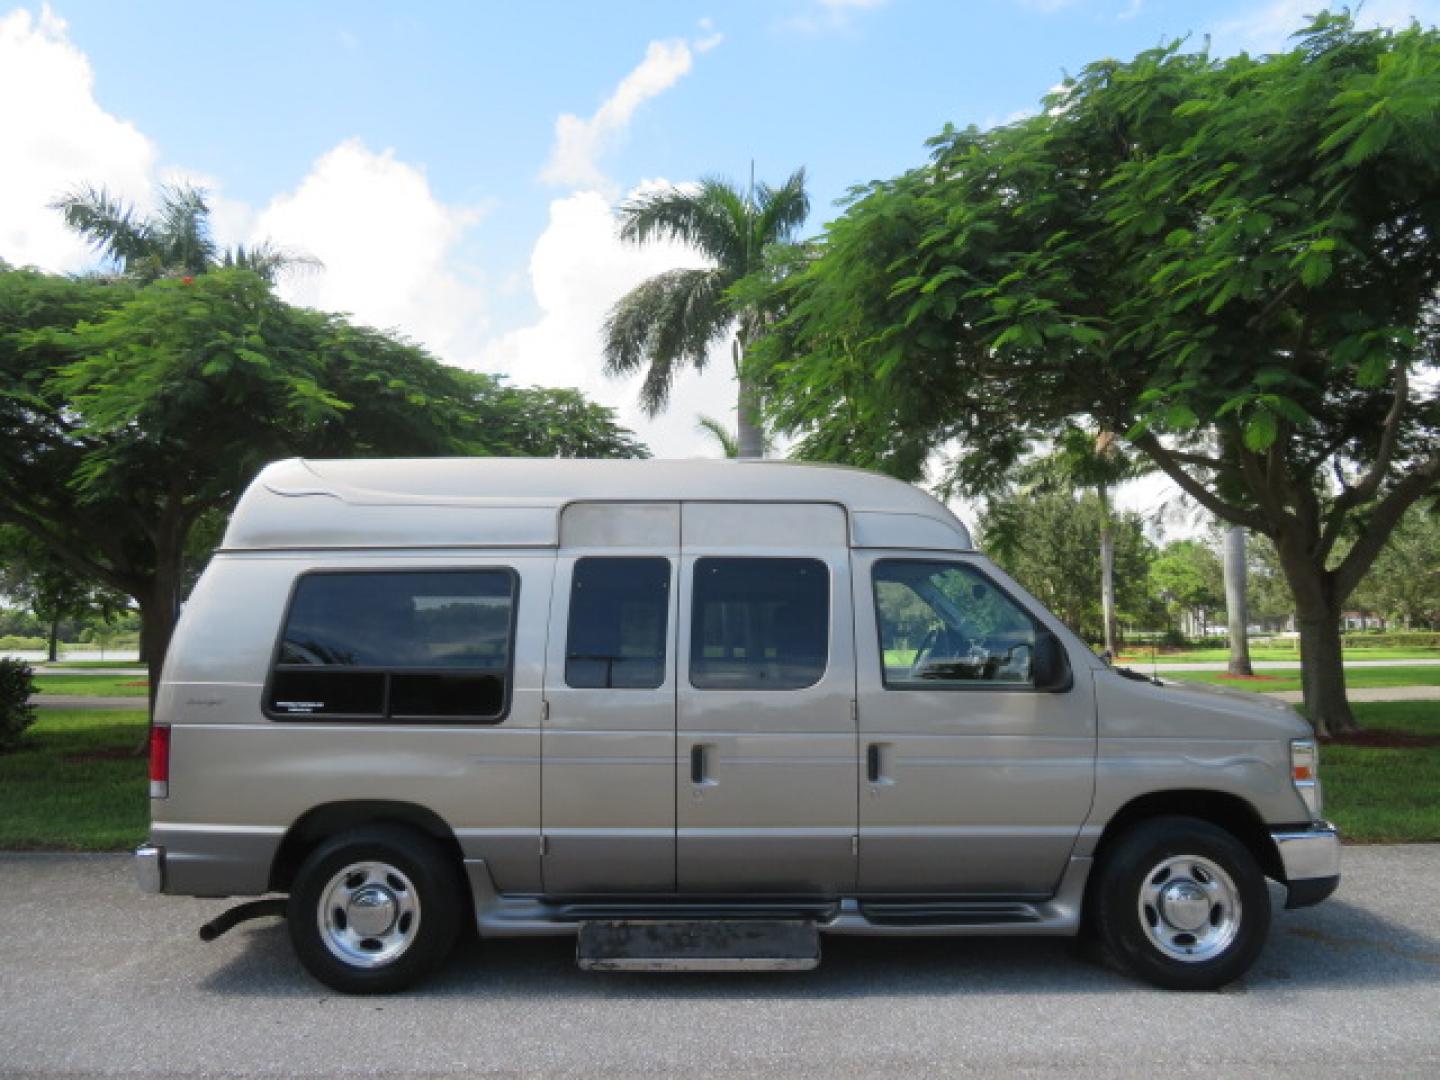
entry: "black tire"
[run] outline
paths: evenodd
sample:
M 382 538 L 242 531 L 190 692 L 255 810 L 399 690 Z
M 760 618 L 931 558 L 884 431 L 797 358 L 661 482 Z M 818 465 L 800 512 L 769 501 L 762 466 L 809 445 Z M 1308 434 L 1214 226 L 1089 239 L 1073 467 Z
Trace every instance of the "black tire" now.
M 1271 916 L 1269 893 L 1263 872 L 1251 852 L 1229 832 L 1202 820 L 1168 815 L 1148 820 L 1131 827 L 1105 852 L 1087 900 L 1086 922 L 1114 962 L 1126 971 L 1160 988 L 1185 991 L 1215 991 L 1243 975 L 1258 957 L 1267 938 Z
M 343 833 L 319 845 L 305 860 L 295 877 L 287 908 L 288 929 L 295 953 L 308 973 L 336 991 L 353 994 L 391 993 L 407 988 L 432 971 L 449 955 L 461 925 L 464 890 L 455 860 L 432 838 L 403 826 L 374 825 Z M 371 938 L 363 937 L 360 915 L 379 921 L 393 914 L 388 927 Z M 339 876 L 348 868 L 357 868 L 343 880 Z M 353 898 L 350 906 L 338 901 L 347 895 Z

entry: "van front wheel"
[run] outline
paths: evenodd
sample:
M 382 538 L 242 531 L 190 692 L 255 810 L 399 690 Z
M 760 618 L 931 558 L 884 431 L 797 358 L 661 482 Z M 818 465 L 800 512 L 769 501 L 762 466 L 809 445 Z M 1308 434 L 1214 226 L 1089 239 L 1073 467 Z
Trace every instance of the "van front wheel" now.
M 295 952 L 305 968 L 322 983 L 344 993 L 388 993 L 406 988 L 435 968 L 450 953 L 460 926 L 462 887 L 454 863 L 431 837 L 396 826 L 372 826 L 341 834 L 316 848 L 297 871 L 287 910 L 289 932 Z
M 1263 948 L 1271 917 L 1269 895 L 1263 872 L 1248 849 L 1227 832 L 1207 822 L 1185 817 L 1162 817 L 1143 822 L 1125 833 L 1105 856 L 1091 898 L 1093 923 L 1105 948 L 1122 967 L 1154 985 L 1173 990 L 1215 990 L 1246 973 Z

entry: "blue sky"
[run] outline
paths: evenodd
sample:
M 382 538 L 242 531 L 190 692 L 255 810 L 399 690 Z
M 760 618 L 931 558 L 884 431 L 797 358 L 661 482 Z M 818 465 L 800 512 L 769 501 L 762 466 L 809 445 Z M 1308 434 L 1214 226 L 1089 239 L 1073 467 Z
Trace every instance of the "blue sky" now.
M 1185 0 L 788 0 L 720 3 L 244 3 L 60 0 L 48 8 L 0 4 L 0 258 L 60 270 L 82 269 L 90 260 L 43 209 L 48 197 L 81 182 L 103 183 L 143 203 L 165 179 L 187 178 L 212 188 L 223 240 L 270 238 L 321 257 L 326 270 L 282 286 L 292 298 L 398 329 L 454 364 L 507 373 L 519 383 L 576 384 L 615 407 L 664 456 L 708 452 L 693 426 L 696 412 L 727 416 L 733 404 L 723 363 L 681 384 L 669 416 L 649 422 L 634 409 L 634 386 L 600 378 L 596 330 L 610 304 L 643 277 L 694 258 L 677 250 L 628 251 L 613 238 L 609 208 L 635 186 L 717 173 L 779 180 L 800 164 L 809 170 L 814 232 L 849 186 L 914 166 L 943 123 L 998 124 L 1029 109 L 1067 73 L 1106 55 L 1124 58 L 1174 36 L 1212 37 L 1216 51 L 1276 49 L 1317 0 L 1198 3 Z M 1437 21 L 1438 0 L 1375 0 L 1363 9 L 1367 22 Z

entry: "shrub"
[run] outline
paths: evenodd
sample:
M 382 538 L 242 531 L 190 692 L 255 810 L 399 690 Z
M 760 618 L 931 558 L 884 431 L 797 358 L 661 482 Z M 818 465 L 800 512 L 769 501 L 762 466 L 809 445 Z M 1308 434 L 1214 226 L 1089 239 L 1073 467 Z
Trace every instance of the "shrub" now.
M 25 651 L 41 650 L 46 648 L 47 643 L 45 638 L 11 635 L 0 636 L 0 650 Z
M 1346 634 L 1343 640 L 1346 649 L 1384 648 L 1440 648 L 1440 632 L 1404 631 L 1395 632 L 1358 632 Z
M 23 661 L 0 657 L 0 753 L 15 748 L 19 743 L 25 731 L 35 720 L 35 710 L 28 700 L 35 691 L 32 668 Z

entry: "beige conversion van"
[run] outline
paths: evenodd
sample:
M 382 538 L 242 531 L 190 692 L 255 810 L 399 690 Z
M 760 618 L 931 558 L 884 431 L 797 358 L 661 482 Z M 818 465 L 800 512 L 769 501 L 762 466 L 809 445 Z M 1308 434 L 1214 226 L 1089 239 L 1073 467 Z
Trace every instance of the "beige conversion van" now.
M 1109 666 L 981 553 L 948 509 L 915 487 L 860 470 L 779 463 L 442 459 L 276 462 L 252 483 L 182 615 L 158 691 L 151 765 L 151 837 L 135 856 L 142 889 L 175 895 L 253 898 L 201 929 L 207 939 L 256 914 L 284 915 L 298 958 L 319 981 L 347 992 L 396 991 L 436 967 L 471 918 L 482 937 L 576 934 L 579 963 L 595 969 L 745 970 L 814 967 L 823 935 L 1090 935 L 1127 970 L 1164 988 L 1212 989 L 1243 974 L 1262 948 L 1271 918 L 1269 879 L 1284 887 L 1287 908 L 1320 902 L 1338 886 L 1339 837 L 1322 818 L 1315 741 L 1294 711 L 1252 695 L 1169 685 Z

